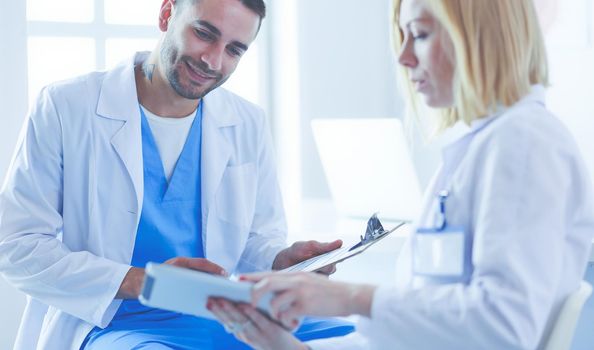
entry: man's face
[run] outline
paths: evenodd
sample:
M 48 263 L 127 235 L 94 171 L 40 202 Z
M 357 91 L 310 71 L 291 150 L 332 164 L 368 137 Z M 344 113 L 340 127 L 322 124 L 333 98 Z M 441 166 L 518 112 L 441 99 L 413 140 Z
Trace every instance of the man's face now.
M 255 38 L 259 28 L 260 18 L 256 13 L 246 7 L 238 0 L 198 0 L 195 5 L 190 4 L 173 8 L 173 16 L 166 10 L 171 10 L 171 0 L 165 0 L 161 10 L 161 16 L 169 19 L 161 24 L 161 29 L 166 31 L 161 47 L 161 68 L 172 87 L 181 96 L 188 99 L 200 99 L 208 93 L 225 82 L 234 71 L 244 53 Z

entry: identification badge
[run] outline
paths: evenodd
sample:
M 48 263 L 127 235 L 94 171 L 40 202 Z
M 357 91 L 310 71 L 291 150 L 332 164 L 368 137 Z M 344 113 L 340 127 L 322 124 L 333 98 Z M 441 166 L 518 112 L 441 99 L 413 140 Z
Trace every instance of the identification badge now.
M 448 225 L 446 218 L 446 201 L 449 195 L 449 191 L 441 191 L 438 196 L 439 209 L 435 228 L 421 228 L 416 231 L 413 237 L 412 248 L 413 257 L 412 266 L 414 275 L 437 282 L 446 283 L 454 283 L 461 282 L 466 283 L 469 279 L 472 272 L 472 261 L 471 257 L 472 247 L 472 239 L 470 234 L 462 227 L 452 226 Z
M 466 238 L 464 229 L 460 228 L 444 228 L 443 230 L 429 229 L 418 229 L 413 239 L 413 272 L 418 275 L 441 277 L 459 277 L 463 276 L 465 271 L 466 252 Z

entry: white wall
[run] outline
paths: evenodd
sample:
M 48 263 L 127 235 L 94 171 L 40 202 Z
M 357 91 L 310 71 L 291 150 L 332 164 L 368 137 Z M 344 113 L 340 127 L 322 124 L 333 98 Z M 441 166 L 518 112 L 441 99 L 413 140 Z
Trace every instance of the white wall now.
M 298 0 L 298 23 L 301 126 L 301 171 L 302 191 L 305 198 L 329 198 L 330 194 L 311 132 L 310 121 L 315 118 L 403 117 L 402 101 L 397 86 L 394 60 L 389 35 L 389 12 L 390 0 L 370 0 L 363 2 L 359 0 Z M 548 105 L 566 124 L 574 135 L 594 178 L 594 99 L 594 24 L 579 25 L 586 13 L 594 9 L 594 0 L 575 0 L 576 2 L 560 2 L 556 10 L 556 28 L 548 32 L 549 36 L 558 36 L 565 46 L 554 45 L 549 54 L 552 84 L 548 94 Z M 413 146 L 414 160 L 422 186 L 426 184 L 439 161 L 439 146 L 427 144 L 418 136 Z M 584 33 L 584 28 L 592 33 Z
M 389 33 L 390 24 L 389 17 L 390 0 L 298 0 L 298 23 L 301 117 L 301 150 L 303 195 L 307 198 L 330 197 L 329 191 L 313 138 L 310 125 L 311 120 L 315 118 L 371 118 L 402 117 L 402 111 L 400 98 L 397 93 L 397 86 Z
M 17 137 L 26 113 L 27 106 L 26 57 L 26 46 L 25 1 L 0 1 L 0 43 L 1 47 L 0 64 L 0 108 L 2 112 L 0 119 L 0 179 L 4 180 L 4 175 L 9 164 Z M 24 305 L 24 296 L 8 285 L 4 279 L 0 278 L 0 328 L 0 349 L 11 349 Z
M 548 92 L 548 106 L 569 128 L 575 137 L 591 173 L 594 184 L 594 139 L 591 135 L 594 131 L 594 0 L 575 0 L 571 1 L 551 0 L 539 0 L 545 11 L 541 13 L 544 30 L 547 40 L 548 55 L 550 66 L 551 86 Z
M 568 127 L 576 139 L 585 161 L 589 168 L 593 185 L 594 183 L 594 57 L 594 48 L 583 48 L 581 49 L 569 49 L 549 55 L 551 59 L 551 86 L 548 93 L 548 106 Z

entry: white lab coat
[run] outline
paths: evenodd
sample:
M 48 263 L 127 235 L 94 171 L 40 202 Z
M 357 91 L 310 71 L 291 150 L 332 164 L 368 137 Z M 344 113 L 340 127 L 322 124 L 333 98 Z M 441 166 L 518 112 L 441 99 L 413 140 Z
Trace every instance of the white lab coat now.
M 139 106 L 135 85 L 133 65 L 147 58 L 144 53 L 108 72 L 98 72 L 49 86 L 42 91 L 28 118 L 6 181 L 0 194 L 0 272 L 14 286 L 29 296 L 15 348 L 25 350 L 38 349 L 51 350 L 78 349 L 86 334 L 95 326 L 106 327 L 121 303 L 113 298 L 129 268 L 143 201 L 143 164 Z M 202 161 L 202 230 L 206 257 L 229 271 L 246 272 L 269 269 L 277 253 L 285 247 L 286 227 L 269 135 L 262 110 L 219 87 L 204 98 Z
M 427 191 L 421 216 L 416 225 L 420 227 L 433 227 L 437 192 L 452 184 L 446 206 L 446 216 L 450 225 L 466 227 L 474 237 L 472 260 L 475 269 L 469 284 L 429 284 L 412 275 L 410 239 L 404 246 L 398 260 L 396 286 L 379 287 L 374 294 L 370 319 L 362 318 L 357 326 L 358 332 L 346 337 L 310 342 L 313 349 L 500 349 L 537 349 L 551 326 L 551 322 L 565 298 L 578 287 L 585 270 L 594 233 L 594 205 L 591 181 L 573 138 L 559 120 L 547 111 L 544 104 L 544 87 L 535 85 L 530 94 L 501 114 L 474 123 L 459 140 L 444 149 L 442 167 Z

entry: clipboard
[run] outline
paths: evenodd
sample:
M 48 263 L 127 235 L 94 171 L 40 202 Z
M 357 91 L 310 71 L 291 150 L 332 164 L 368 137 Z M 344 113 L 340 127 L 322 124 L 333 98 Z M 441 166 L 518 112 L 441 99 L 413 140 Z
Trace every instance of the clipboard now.
M 249 282 L 234 281 L 227 278 L 198 271 L 165 264 L 148 263 L 145 270 L 145 276 L 139 300 L 141 304 L 148 306 L 201 317 L 216 320 L 215 316 L 205 307 L 209 297 L 220 297 L 237 302 L 251 303 L 251 292 L 253 284 Z M 270 304 L 273 294 L 269 293 L 259 300 L 258 308 L 266 314 L 270 313 Z
M 385 230 L 383 226 L 375 213 L 368 221 L 365 236 L 361 236 L 359 242 L 351 246 L 342 247 L 324 254 L 306 260 L 279 271 L 280 272 L 315 272 L 329 265 L 338 263 L 364 252 L 364 251 L 404 225 L 407 222 L 399 222 L 396 226 L 389 230 Z

